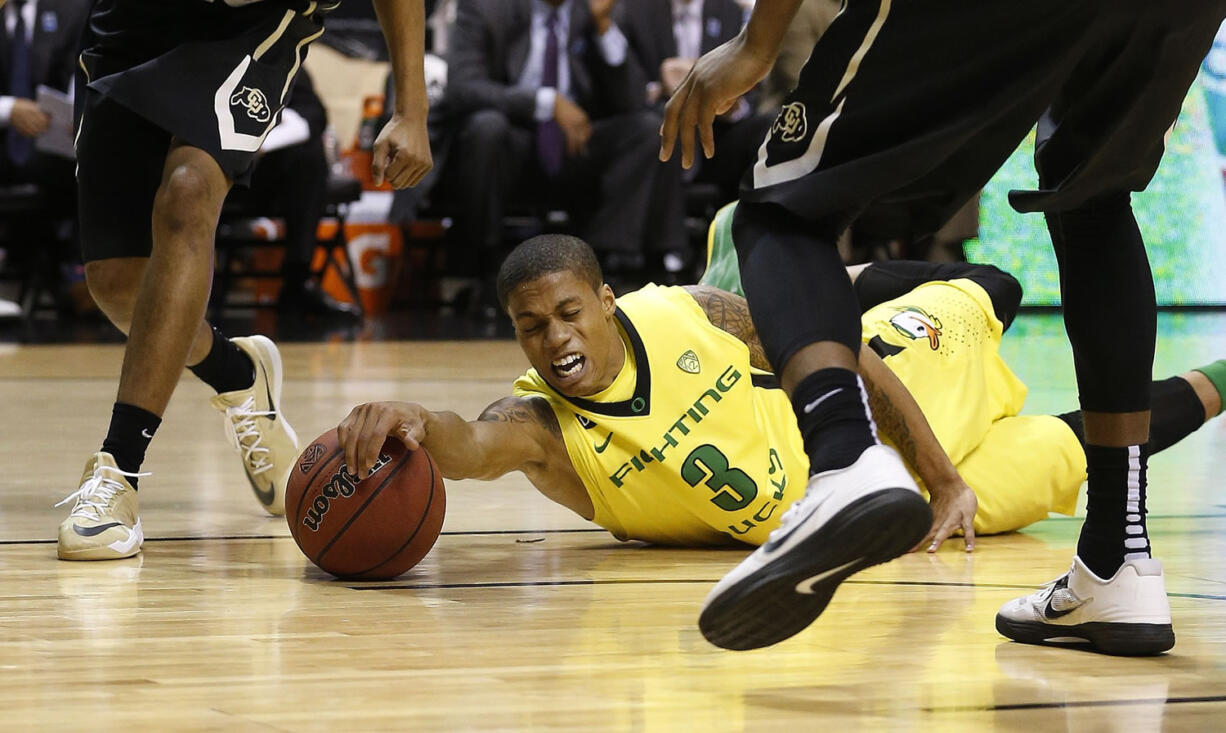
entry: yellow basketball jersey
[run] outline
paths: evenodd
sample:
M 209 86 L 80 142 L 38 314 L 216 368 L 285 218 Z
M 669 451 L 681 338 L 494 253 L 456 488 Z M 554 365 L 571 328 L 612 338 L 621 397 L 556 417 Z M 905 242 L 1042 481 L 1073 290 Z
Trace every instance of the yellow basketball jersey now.
M 808 463 L 788 399 L 782 391 L 767 385 L 774 378 L 750 367 L 748 348 L 741 341 L 713 325 L 693 298 L 683 288 L 649 286 L 618 299 L 617 317 L 629 354 L 622 371 L 608 390 L 586 399 L 557 394 L 534 369 L 516 381 L 513 394 L 546 398 L 556 415 L 571 462 L 592 498 L 596 523 L 622 539 L 634 538 L 663 544 L 686 545 L 724 544 L 732 540 L 761 544 L 787 508 L 804 493 Z

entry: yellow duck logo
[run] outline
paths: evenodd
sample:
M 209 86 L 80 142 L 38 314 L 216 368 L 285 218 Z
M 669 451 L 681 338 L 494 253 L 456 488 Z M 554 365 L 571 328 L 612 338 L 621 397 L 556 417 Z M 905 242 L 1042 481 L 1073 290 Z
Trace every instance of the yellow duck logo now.
M 932 350 L 938 350 L 940 345 L 940 337 L 942 333 L 942 325 L 939 319 L 916 307 L 908 307 L 901 310 L 890 319 L 890 324 L 900 333 L 911 340 L 927 339 Z

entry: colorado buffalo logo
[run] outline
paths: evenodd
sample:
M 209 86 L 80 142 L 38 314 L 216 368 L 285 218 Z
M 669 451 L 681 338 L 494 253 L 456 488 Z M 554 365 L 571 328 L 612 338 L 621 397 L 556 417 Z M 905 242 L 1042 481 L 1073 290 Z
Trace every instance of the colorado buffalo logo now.
M 271 108 L 264 93 L 258 89 L 243 86 L 230 97 L 230 106 L 235 107 L 242 107 L 246 109 L 248 116 L 260 123 L 267 123 L 271 118 Z
M 784 106 L 771 129 L 771 134 L 777 136 L 782 142 L 793 142 L 802 140 L 807 132 L 807 122 L 805 104 L 798 102 L 794 102 Z

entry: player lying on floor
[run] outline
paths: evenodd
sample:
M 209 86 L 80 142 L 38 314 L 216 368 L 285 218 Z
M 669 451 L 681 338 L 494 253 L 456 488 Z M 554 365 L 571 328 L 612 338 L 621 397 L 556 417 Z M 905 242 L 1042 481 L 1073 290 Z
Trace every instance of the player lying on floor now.
M 502 264 L 497 283 L 500 303 L 514 322 L 517 340 L 533 368 L 515 382 L 512 395 L 489 405 L 475 422 L 403 401 L 370 403 L 355 407 L 338 428 L 349 465 L 365 476 L 389 434 L 411 447 L 426 446 L 447 478 L 493 479 L 518 469 L 546 496 L 619 537 L 669 545 L 762 544 L 806 486 L 809 465 L 787 396 L 775 387 L 742 297 L 710 286 L 646 287 L 616 299 L 603 280 L 593 252 L 581 239 L 546 234 L 521 243 Z M 998 356 L 1000 338 L 1021 300 L 1018 281 L 991 266 L 888 262 L 848 269 L 864 309 L 861 369 L 881 435 L 896 446 L 930 494 L 935 518 L 926 542 L 931 550 L 961 528 L 969 551 L 975 534 L 1011 531 L 1046 517 L 1050 511 L 1071 514 L 1086 471 L 1078 414 L 1018 416 L 1027 389 Z M 1221 411 L 1221 395 L 1204 373 L 1196 371 L 1154 384 L 1154 451 L 1170 446 Z M 1221 387 L 1225 362 L 1206 367 Z

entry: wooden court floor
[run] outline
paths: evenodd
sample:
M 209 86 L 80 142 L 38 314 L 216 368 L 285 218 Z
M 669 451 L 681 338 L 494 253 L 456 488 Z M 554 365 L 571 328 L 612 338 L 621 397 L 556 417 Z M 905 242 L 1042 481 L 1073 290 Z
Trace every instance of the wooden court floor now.
M 254 502 L 203 386 L 185 377 L 150 454 L 140 496 L 147 541 L 139 558 L 107 563 L 57 562 L 53 536 L 65 511 L 51 505 L 75 489 L 82 463 L 102 439 L 122 355 L 118 346 L 0 346 L 0 404 L 4 404 L 0 530 L 0 731 L 104 730 L 333 731 L 498 729 L 755 731 L 762 730 L 861 730 L 1196 731 L 1226 729 L 1226 419 L 1214 423 L 1151 463 L 1150 536 L 1165 565 L 1179 643 L 1164 657 L 1137 660 L 1015 645 L 996 635 L 991 622 L 999 604 L 1058 575 L 1067 567 L 1076 539 L 1078 520 L 1050 519 L 1018 534 L 983 539 L 972 556 L 951 545 L 935 555 L 913 555 L 854 576 L 816 625 L 777 647 L 746 653 L 724 652 L 705 643 L 695 627 L 699 605 L 712 584 L 743 555 L 735 550 L 675 550 L 620 543 L 537 495 L 521 476 L 490 482 L 449 482 L 445 533 L 422 565 L 393 582 L 368 584 L 334 581 L 300 556 L 282 519 L 267 518 Z M 305 441 L 335 424 L 357 401 L 408 399 L 471 416 L 506 391 L 525 363 L 511 342 L 286 344 L 286 412 Z M 1006 357 L 1031 388 L 1028 412 L 1064 411 L 1075 405 L 1069 352 L 1056 317 L 1027 315 L 1006 338 Z M 1162 314 L 1157 374 L 1165 376 L 1225 355 L 1226 314 Z

